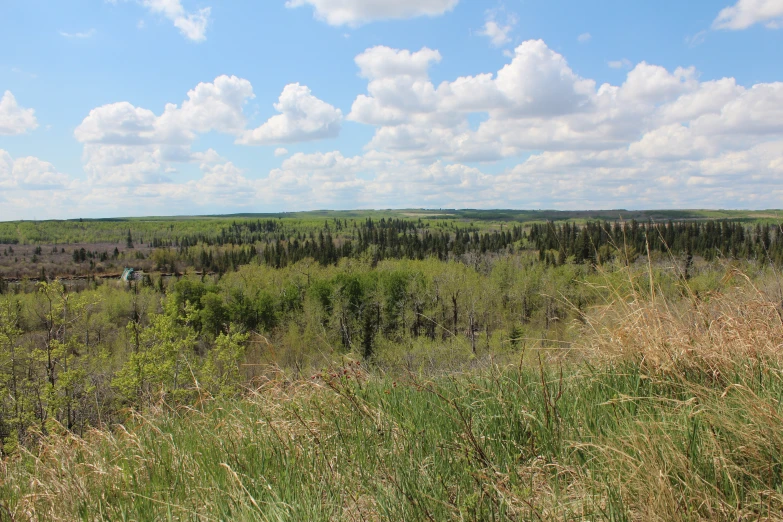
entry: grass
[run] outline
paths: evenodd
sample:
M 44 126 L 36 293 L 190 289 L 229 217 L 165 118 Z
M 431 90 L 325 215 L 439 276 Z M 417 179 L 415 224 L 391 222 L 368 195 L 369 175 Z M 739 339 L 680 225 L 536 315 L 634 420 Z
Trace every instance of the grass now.
M 386 376 L 351 362 L 295 383 L 278 374 L 240 401 L 216 401 L 206 397 L 192 408 L 160 406 L 155 411 L 135 416 L 123 427 L 91 431 L 84 439 L 63 433 L 42 438 L 40 446 L 1 463 L 0 477 L 0 520 L 595 520 L 783 520 L 783 360 L 783 321 L 779 302 L 747 283 L 732 292 L 697 297 L 688 293 L 677 303 L 622 294 L 602 309 L 591 310 L 583 319 L 581 341 L 568 351 L 532 350 L 519 354 L 519 367 L 488 366 L 470 373 L 430 378 L 420 375 Z

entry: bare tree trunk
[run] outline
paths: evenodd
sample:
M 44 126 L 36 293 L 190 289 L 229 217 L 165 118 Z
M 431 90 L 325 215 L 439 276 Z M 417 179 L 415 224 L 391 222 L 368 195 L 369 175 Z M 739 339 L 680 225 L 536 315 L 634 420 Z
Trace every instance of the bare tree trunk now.
M 476 346 L 476 331 L 474 314 L 472 311 L 469 315 L 469 329 L 471 341 L 472 351 L 474 355 L 477 353 Z
M 459 293 L 457 293 L 452 295 L 453 313 L 453 335 L 457 336 L 456 335 L 458 330 L 458 306 L 457 301 Z

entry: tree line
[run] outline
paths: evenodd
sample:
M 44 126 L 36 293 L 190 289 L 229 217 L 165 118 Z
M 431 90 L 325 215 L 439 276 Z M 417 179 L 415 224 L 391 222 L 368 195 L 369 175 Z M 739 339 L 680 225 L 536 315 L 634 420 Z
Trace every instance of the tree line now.
M 772 263 L 778 266 L 783 265 L 783 240 L 780 227 L 774 227 L 769 224 L 750 226 L 737 222 L 723 221 L 692 222 L 642 223 L 633 220 L 629 222 L 588 222 L 583 226 L 570 223 L 558 224 L 553 223 L 533 224 L 530 230 L 529 238 L 539 252 L 540 259 L 551 264 L 562 264 L 571 261 L 577 263 L 604 263 L 619 255 L 631 263 L 640 255 L 646 254 L 648 250 L 678 256 L 685 256 L 692 261 L 694 254 L 710 261 L 717 258 L 755 260 Z

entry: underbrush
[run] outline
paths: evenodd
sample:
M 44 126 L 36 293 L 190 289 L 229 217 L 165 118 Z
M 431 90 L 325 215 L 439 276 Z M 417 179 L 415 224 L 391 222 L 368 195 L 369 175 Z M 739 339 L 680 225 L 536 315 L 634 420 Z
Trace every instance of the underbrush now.
M 65 432 L 44 437 L 33 453 L 21 449 L 0 467 L 0 520 L 292 520 L 783 520 L 783 352 L 783 320 L 780 302 L 748 283 L 728 293 L 701 295 L 686 291 L 678 302 L 658 298 L 653 287 L 646 295 L 618 294 L 602 309 L 590 310 L 579 324 L 581 340 L 566 350 L 528 348 L 518 353 L 515 366 L 485 364 L 463 373 L 428 378 L 417 372 L 386 374 L 349 362 L 301 381 L 290 381 L 282 373 L 237 402 L 204 399 L 189 409 L 160 404 L 156 410 L 110 430 L 94 430 L 81 439 Z

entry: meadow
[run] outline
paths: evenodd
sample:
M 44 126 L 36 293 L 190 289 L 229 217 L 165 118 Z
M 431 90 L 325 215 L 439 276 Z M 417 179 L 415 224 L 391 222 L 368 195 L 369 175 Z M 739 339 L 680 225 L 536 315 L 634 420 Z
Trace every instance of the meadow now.
M 468 211 L 448 219 L 434 210 L 432 216 L 368 214 L 273 218 L 247 217 L 151 220 L 128 233 L 128 221 L 88 223 L 77 245 L 117 245 L 106 260 L 72 253 L 40 276 L 0 284 L 0 520 L 783 520 L 783 284 L 779 273 L 783 240 L 770 215 L 705 216 L 693 213 L 619 222 L 588 214 L 554 221 L 496 210 L 480 218 Z M 145 276 L 129 283 L 95 277 L 100 266 L 142 264 Z M 89 277 L 70 283 L 53 273 L 73 266 Z M 39 243 L 19 240 L 2 246 L 18 249 Z

